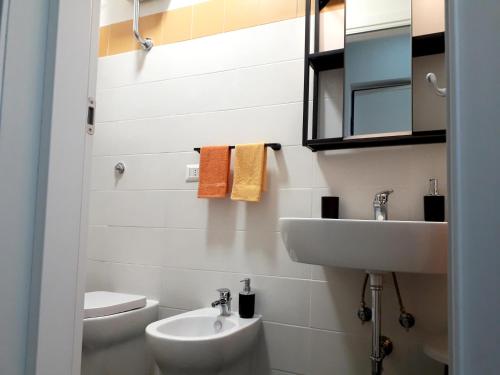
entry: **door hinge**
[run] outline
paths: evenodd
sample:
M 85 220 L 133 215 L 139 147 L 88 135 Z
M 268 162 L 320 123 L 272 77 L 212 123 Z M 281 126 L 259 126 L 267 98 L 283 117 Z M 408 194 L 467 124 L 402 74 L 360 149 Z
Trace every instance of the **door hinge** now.
M 95 99 L 89 96 L 88 101 L 88 105 L 87 122 L 86 129 L 87 127 L 87 132 L 89 135 L 93 135 L 95 130 Z

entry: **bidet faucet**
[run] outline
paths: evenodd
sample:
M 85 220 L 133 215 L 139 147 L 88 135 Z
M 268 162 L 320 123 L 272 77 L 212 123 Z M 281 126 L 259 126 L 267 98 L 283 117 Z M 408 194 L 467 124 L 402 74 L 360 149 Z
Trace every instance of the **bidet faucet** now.
M 230 316 L 231 314 L 231 299 L 232 301 L 230 289 L 225 288 L 216 289 L 218 293 L 219 291 L 220 296 L 218 300 L 214 301 L 211 305 L 215 308 L 216 306 L 220 306 L 221 312 L 220 316 Z
M 393 193 L 394 192 L 391 188 L 390 190 L 383 191 L 376 194 L 374 198 L 373 204 L 374 212 L 374 219 L 380 221 L 388 220 L 388 210 L 387 206 L 389 194 Z

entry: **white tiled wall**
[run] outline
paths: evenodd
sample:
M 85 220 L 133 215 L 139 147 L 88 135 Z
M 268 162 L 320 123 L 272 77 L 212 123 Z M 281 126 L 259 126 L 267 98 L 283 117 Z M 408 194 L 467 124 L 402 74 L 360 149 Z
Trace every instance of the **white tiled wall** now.
M 98 118 L 94 146 L 89 242 L 88 290 L 103 289 L 144 294 L 160 301 L 162 316 L 166 317 L 186 310 L 207 306 L 216 297 L 215 288 L 227 286 L 237 293 L 241 278 L 250 276 L 257 293 L 257 312 L 264 315 L 264 334 L 259 375 L 327 375 L 365 374 L 369 372 L 370 326 L 358 323 L 356 316 L 364 273 L 303 265 L 290 261 L 281 241 L 276 220 L 281 216 L 320 217 L 320 197 L 327 193 L 341 196 L 341 216 L 347 218 L 370 218 L 373 193 L 389 186 L 396 190 L 389 203 L 393 219 L 423 219 L 422 197 L 427 191 L 427 179 L 432 176 L 440 178 L 442 191 L 446 193 L 445 145 L 410 146 L 380 149 L 335 151 L 314 154 L 301 146 L 303 21 L 298 19 L 171 45 L 156 47 L 146 56 L 140 51 L 102 58 L 99 63 Z M 282 142 L 284 150 L 269 154 L 270 187 L 260 204 L 250 204 L 225 200 L 197 200 L 195 184 L 184 183 L 185 165 L 198 162 L 198 154 L 191 150 L 199 145 L 250 142 L 257 141 Z M 384 299 L 384 333 L 395 340 L 395 352 L 386 362 L 386 373 L 390 375 L 441 374 L 441 368 L 423 355 L 421 345 L 426 336 L 446 329 L 446 278 L 404 275 L 401 284 L 407 309 L 417 316 L 417 328 L 406 334 L 397 322 L 399 312 L 393 286 L 388 282 Z M 119 160 L 126 164 L 126 173 L 118 178 L 112 169 Z

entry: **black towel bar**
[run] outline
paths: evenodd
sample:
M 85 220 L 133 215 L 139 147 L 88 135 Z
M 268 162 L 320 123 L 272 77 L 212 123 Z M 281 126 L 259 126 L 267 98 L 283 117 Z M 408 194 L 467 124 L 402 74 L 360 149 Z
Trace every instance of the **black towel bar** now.
M 280 143 L 266 143 L 265 146 L 270 148 L 275 151 L 277 151 L 281 150 L 282 147 Z M 194 152 L 195 151 L 199 153 L 201 149 L 202 148 L 194 148 Z M 230 149 L 235 149 L 235 146 L 230 146 L 229 145 Z

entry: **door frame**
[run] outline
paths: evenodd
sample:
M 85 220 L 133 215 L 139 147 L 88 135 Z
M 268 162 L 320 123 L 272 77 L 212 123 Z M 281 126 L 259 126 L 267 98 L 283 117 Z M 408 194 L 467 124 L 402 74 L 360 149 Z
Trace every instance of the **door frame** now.
M 27 365 L 27 374 L 46 375 L 76 375 L 80 372 L 87 223 L 87 211 L 89 196 L 89 174 L 92 140 L 86 132 L 87 98 L 95 93 L 98 21 L 100 0 L 47 0 L 51 7 L 51 26 L 48 31 L 49 45 L 47 60 L 53 66 L 46 71 L 47 86 L 52 88 L 46 100 L 40 158 L 39 190 L 37 208 L 35 242 L 41 250 L 33 268 L 32 297 L 30 326 L 33 339 L 28 351 L 32 363 Z M 488 226 L 477 227 L 476 216 L 465 215 L 468 209 L 475 213 L 500 212 L 500 207 L 485 207 L 486 203 L 476 199 L 469 201 L 467 195 L 477 187 L 477 180 L 464 180 L 464 171 L 483 172 L 482 188 L 495 187 L 498 177 L 492 175 L 495 167 L 491 148 L 481 148 L 480 142 L 498 141 L 492 119 L 500 117 L 499 107 L 484 107 L 472 94 L 474 90 L 472 83 L 478 80 L 493 94 L 492 59 L 481 61 L 475 53 L 479 39 L 484 47 L 495 45 L 496 36 L 483 27 L 496 14 L 465 0 L 449 0 L 448 17 L 449 32 L 450 104 L 449 172 L 450 194 L 450 294 L 452 370 L 454 374 L 465 374 L 473 368 L 498 365 L 498 358 L 491 352 L 485 355 L 483 346 L 497 339 L 490 323 L 497 322 L 495 311 L 500 309 L 500 301 L 489 298 L 496 293 L 497 277 L 494 260 L 499 258 L 492 245 L 500 243 L 499 232 L 487 232 Z M 482 125 L 483 138 L 475 137 L 467 118 L 474 118 L 474 126 Z M 472 332 L 481 334 L 481 346 L 467 334 Z M 478 22 L 482 27 L 470 28 L 470 20 Z M 472 142 L 477 143 L 477 148 L 471 152 Z M 481 161 L 481 169 L 472 161 Z M 500 158 L 500 149 L 496 147 L 496 155 Z M 495 205 L 500 206 L 498 196 Z M 482 315 L 488 310 L 491 315 Z
M 97 66 L 100 0 L 47 0 L 49 7 L 49 23 L 47 35 L 46 79 L 40 155 L 38 190 L 35 223 L 35 239 L 32 276 L 26 375 L 79 375 L 81 360 L 87 229 L 87 221 L 90 185 L 89 178 L 92 144 L 92 135 L 87 132 L 88 97 L 95 97 Z
M 451 373 L 455 375 L 486 374 L 498 373 L 500 362 L 498 346 L 500 300 L 498 296 L 500 253 L 500 199 L 498 193 L 500 186 L 500 175 L 498 169 L 500 133 L 498 121 L 500 114 L 498 94 L 500 83 L 500 50 L 498 46 L 500 3 L 495 0 L 487 0 L 479 3 L 468 0 L 447 0 L 448 58 L 449 85 L 448 92 L 449 130 L 448 152 L 449 226 L 449 346 Z

